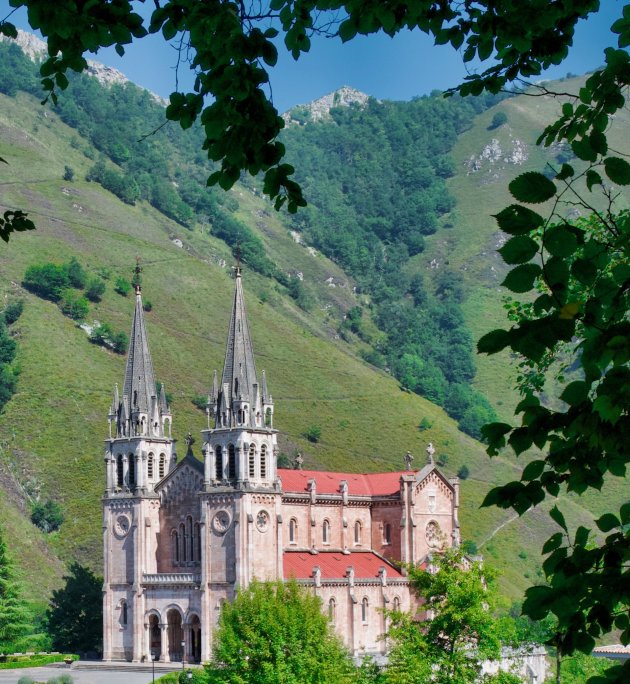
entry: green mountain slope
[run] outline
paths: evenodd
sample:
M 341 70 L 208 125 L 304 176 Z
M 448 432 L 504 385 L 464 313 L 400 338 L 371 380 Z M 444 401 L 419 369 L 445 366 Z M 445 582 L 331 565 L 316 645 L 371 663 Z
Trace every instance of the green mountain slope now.
M 104 482 L 102 441 L 107 435 L 106 419 L 114 383 L 123 381 L 124 357 L 89 343 L 87 333 L 61 314 L 59 307 L 24 290 L 20 284 L 27 266 L 48 261 L 60 263 L 75 255 L 90 273 L 109 272 L 106 294 L 100 304 L 91 304 L 87 323 L 97 320 L 128 332 L 133 302 L 113 292 L 115 277 L 129 277 L 137 255 L 143 260 L 143 294 L 154 306 L 146 318 L 156 374 L 172 396 L 175 436 L 182 440 L 188 431 L 198 434 L 206 419 L 191 400 L 207 391 L 214 368 L 221 369 L 233 284 L 230 278 L 231 250 L 224 241 L 210 235 L 203 221 L 184 227 L 143 200 L 128 205 L 96 183 L 83 180 L 94 164 L 92 142 L 24 92 L 13 97 L 0 96 L 0 155 L 11 163 L 1 169 L 2 207 L 25 207 L 39 227 L 35 233 L 17 235 L 0 250 L 0 293 L 7 299 L 24 298 L 25 311 L 14 327 L 21 371 L 17 392 L 0 415 L 0 513 L 32 594 L 42 600 L 59 580 L 63 561 L 75 558 L 98 569 L 100 562 L 100 498 Z M 338 329 L 343 314 L 365 300 L 354 292 L 355 281 L 340 266 L 298 241 L 287 218 L 276 214 L 249 183 L 237 185 L 227 196 L 235 217 L 252 233 L 285 276 L 270 278 L 248 269 L 244 281 L 258 367 L 266 369 L 276 405 L 276 426 L 281 430 L 280 449 L 290 457 L 297 449 L 304 454 L 307 467 L 360 471 L 401 469 L 407 449 L 423 464 L 426 444 L 432 440 L 448 459 L 445 471 L 452 476 L 465 464 L 472 475 L 462 483 L 462 533 L 504 570 L 503 589 L 512 598 L 538 576 L 540 546 L 550 530 L 548 517 L 539 509 L 514 522 L 508 513 L 477 508 L 490 485 L 518 477 L 519 467 L 506 456 L 489 462 L 480 444 L 462 433 L 441 408 L 406 390 L 388 374 L 361 360 L 367 344 L 351 334 L 340 340 Z M 481 114 L 455 146 L 455 176 L 448 182 L 457 202 L 451 225 L 426 238 L 426 251 L 413 257 L 408 265 L 432 282 L 436 264 L 448 259 L 452 268 L 464 271 L 468 291 L 462 310 L 476 339 L 494 320 L 499 294 L 498 260 L 494 254 L 497 232 L 487 214 L 506 203 L 504 178 L 481 184 L 462 164 L 505 130 L 487 132 L 492 111 Z M 513 402 L 507 360 L 479 360 L 476 384 L 505 416 Z M 46 536 L 27 521 L 29 497 L 34 491 L 60 502 L 67 519 L 59 531 Z M 531 101 L 517 98 L 498 105 L 508 110 L 511 128 L 526 130 L 530 148 L 541 117 L 529 122 Z M 288 272 L 294 282 L 301 276 L 314 302 L 300 309 L 282 282 Z M 588 519 L 602 504 L 595 499 L 569 502 L 575 522 Z M 321 440 L 313 445 L 304 435 L 313 425 L 321 426 Z M 63 181 L 65 166 L 74 168 L 74 182 Z M 185 160 L 172 161 L 182 181 Z M 378 334 L 369 318 L 366 323 L 373 335 Z

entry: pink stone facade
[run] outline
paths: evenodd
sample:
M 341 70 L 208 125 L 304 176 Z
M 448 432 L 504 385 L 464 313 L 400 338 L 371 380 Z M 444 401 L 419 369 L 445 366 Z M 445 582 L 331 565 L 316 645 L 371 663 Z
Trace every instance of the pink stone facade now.
M 353 655 L 386 653 L 387 610 L 410 610 L 413 598 L 401 564 L 423 563 L 430 553 L 459 543 L 459 480 L 446 478 L 433 463 L 431 448 L 427 465 L 420 469 L 369 475 L 278 469 L 272 401 L 264 374 L 258 383 L 245 315 L 241 279 L 237 271 L 235 296 L 222 381 L 216 375 L 208 400 L 209 425 L 202 432 L 201 460 L 195 456 L 190 436 L 186 455 L 179 460 L 170 433 L 171 415 L 163 392 L 155 389 L 139 287 L 122 398 L 115 389 L 105 461 L 107 486 L 103 502 L 104 564 L 104 661 L 208 661 L 221 605 L 253 580 L 295 579 L 321 598 L 322 608 Z

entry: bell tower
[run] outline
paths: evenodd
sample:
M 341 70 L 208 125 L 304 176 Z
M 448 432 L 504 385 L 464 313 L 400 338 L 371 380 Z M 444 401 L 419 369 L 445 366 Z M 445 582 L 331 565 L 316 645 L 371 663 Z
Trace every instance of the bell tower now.
M 277 477 L 277 431 L 273 426 L 273 401 L 267 386 L 266 373 L 262 373 L 262 383 L 258 379 L 245 307 L 241 269 L 239 264 L 235 269 L 235 286 L 222 377 L 219 385 L 216 370 L 208 400 L 208 428 L 202 431 L 204 442 L 204 491 L 202 498 L 207 523 L 208 549 L 207 575 L 216 586 L 215 591 L 225 591 L 224 599 L 231 599 L 236 586 L 246 586 L 253 578 L 272 579 L 282 577 L 281 510 L 280 483 Z
M 159 498 L 153 489 L 176 465 L 175 441 L 171 437 L 171 417 L 164 386 L 157 390 L 145 324 L 138 265 L 135 271 L 135 306 L 124 378 L 122 397 L 116 385 L 108 417 L 109 431 L 105 452 L 106 486 L 103 502 L 104 563 L 104 612 L 103 659 L 139 661 L 142 655 L 145 611 L 142 587 L 143 573 L 155 573 L 157 540 L 159 535 Z

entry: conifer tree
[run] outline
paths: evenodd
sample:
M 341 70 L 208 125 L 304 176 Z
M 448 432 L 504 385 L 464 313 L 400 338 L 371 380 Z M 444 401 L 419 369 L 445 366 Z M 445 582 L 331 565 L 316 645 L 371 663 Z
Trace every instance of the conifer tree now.
M 0 651 L 12 651 L 13 642 L 27 632 L 29 625 L 29 612 L 20 594 L 19 586 L 16 580 L 12 560 L 7 551 L 7 547 L 0 528 Z

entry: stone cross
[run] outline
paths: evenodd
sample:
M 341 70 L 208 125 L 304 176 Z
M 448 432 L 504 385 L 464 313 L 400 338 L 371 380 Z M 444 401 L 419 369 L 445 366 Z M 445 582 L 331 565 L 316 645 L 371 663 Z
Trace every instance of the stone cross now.
M 432 443 L 430 442 L 427 446 L 426 451 L 429 457 L 429 463 L 434 466 L 434 459 L 435 449 Z

